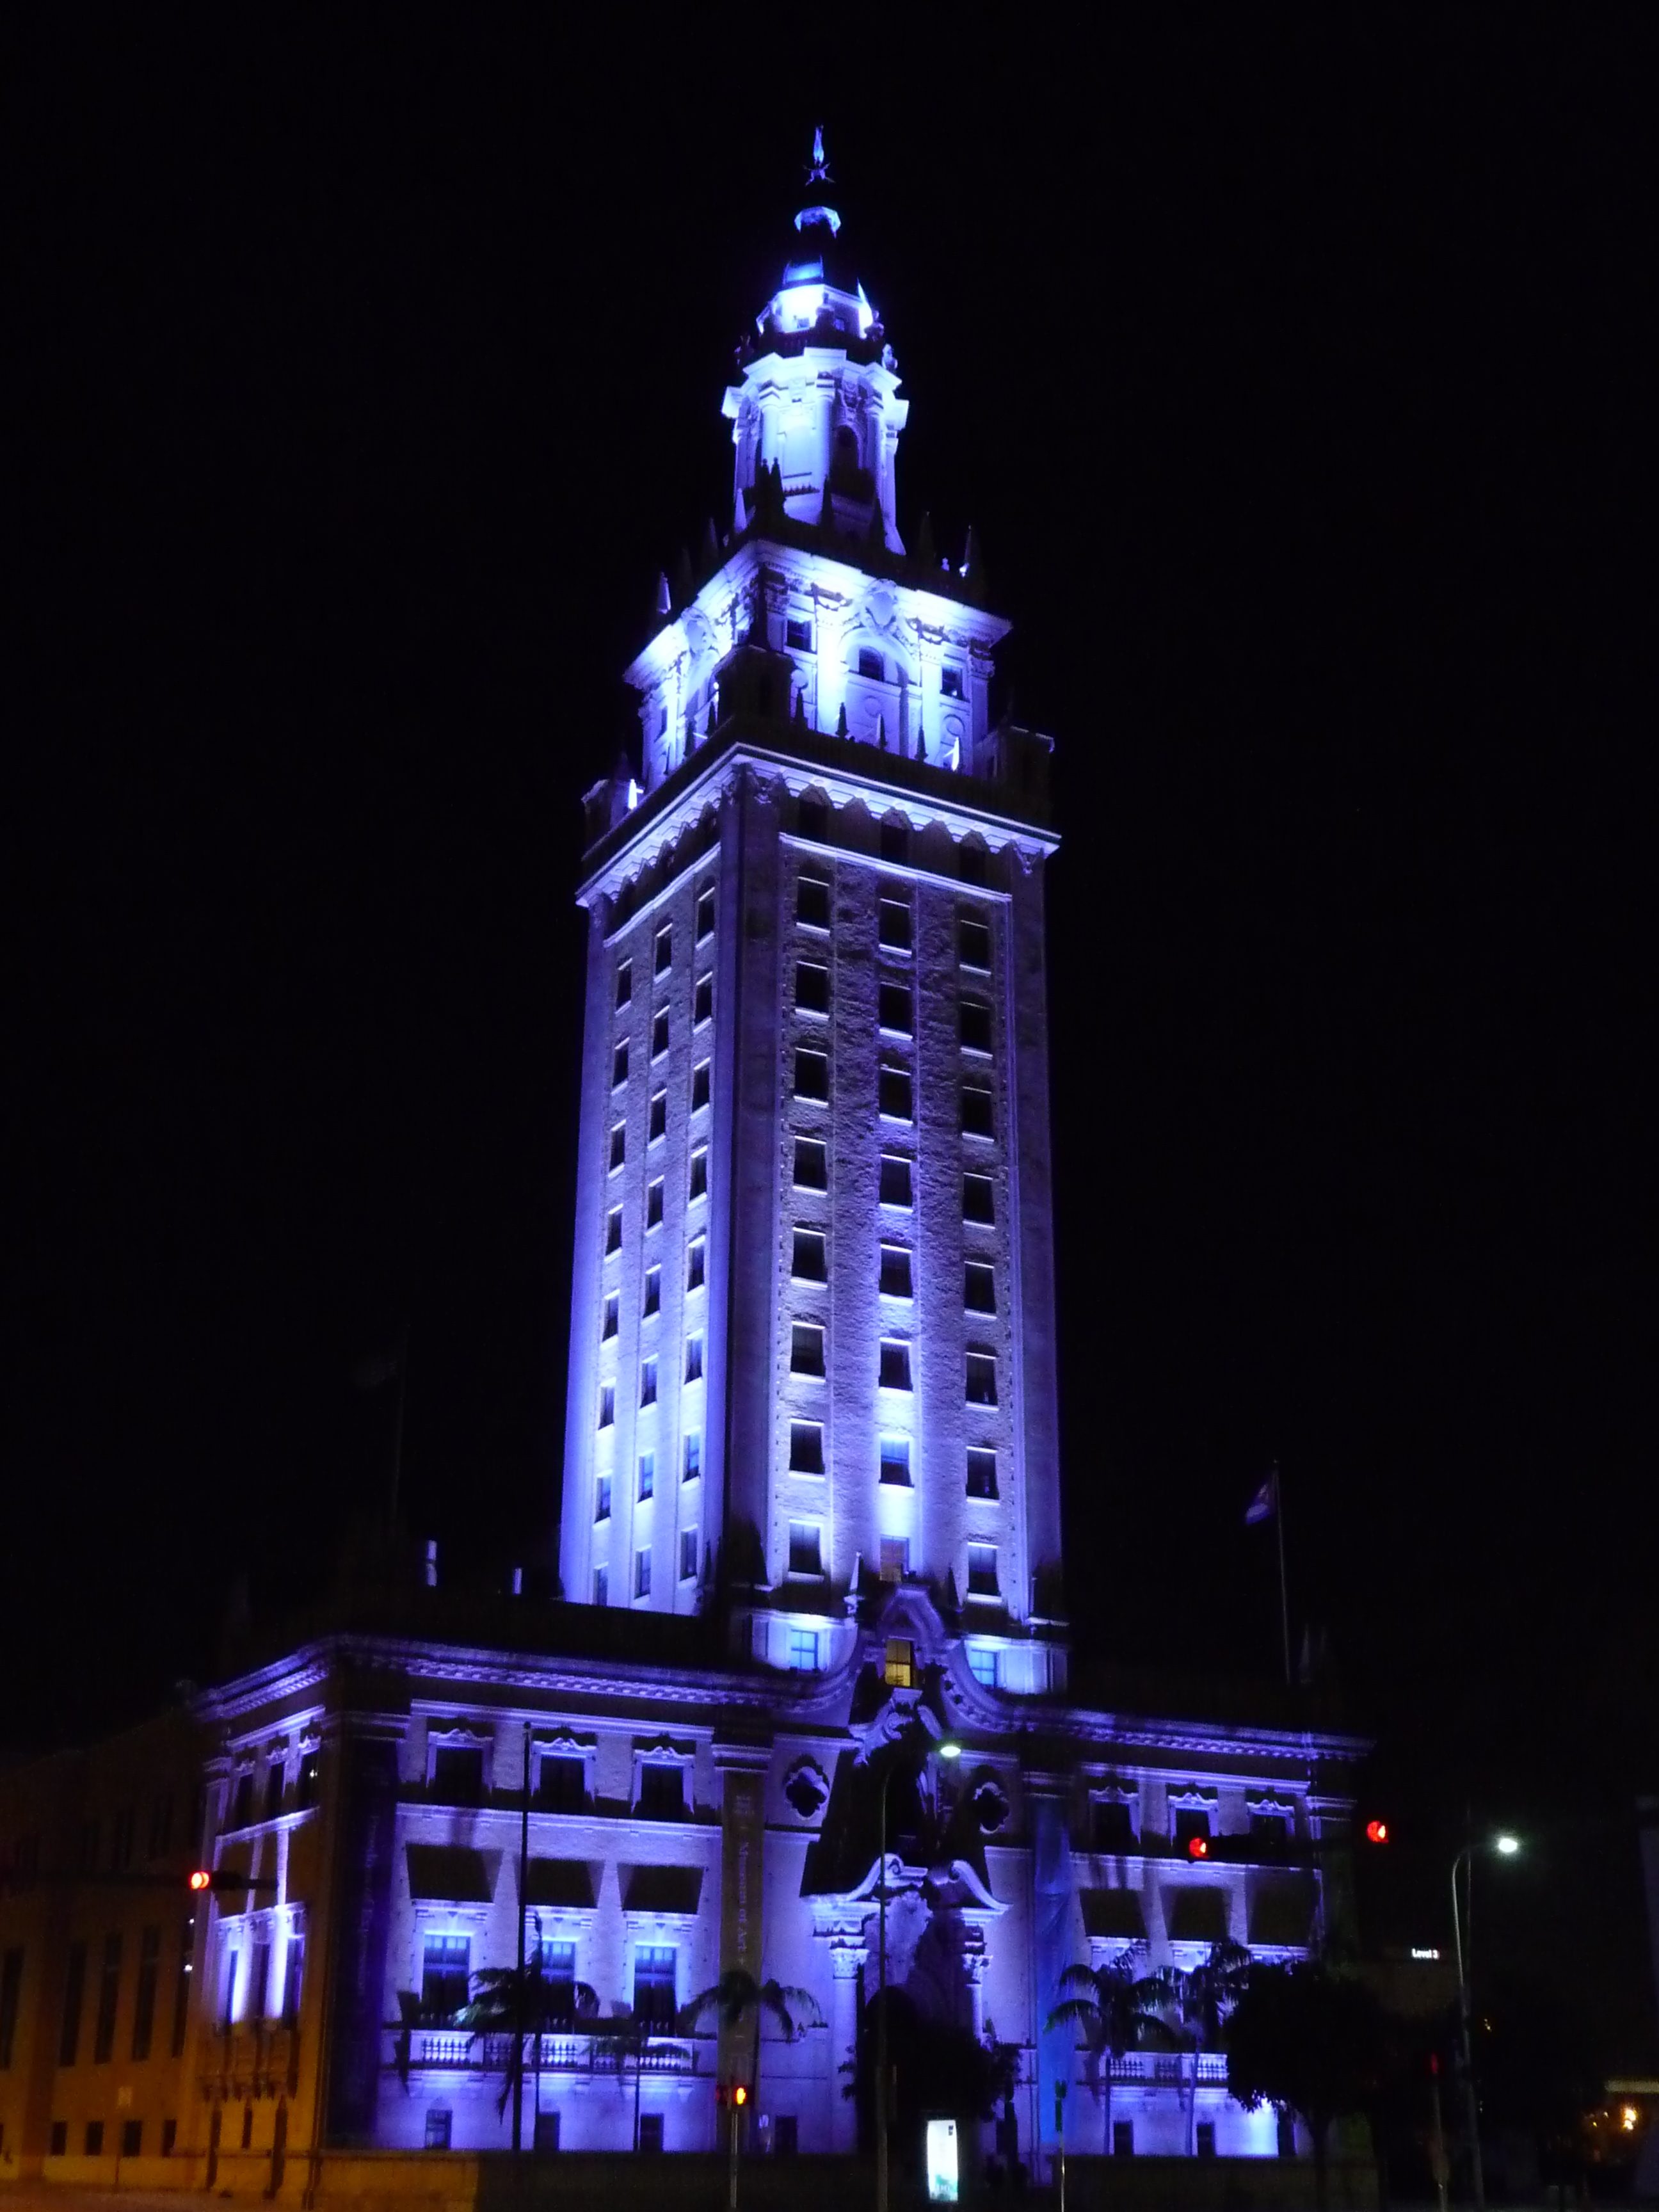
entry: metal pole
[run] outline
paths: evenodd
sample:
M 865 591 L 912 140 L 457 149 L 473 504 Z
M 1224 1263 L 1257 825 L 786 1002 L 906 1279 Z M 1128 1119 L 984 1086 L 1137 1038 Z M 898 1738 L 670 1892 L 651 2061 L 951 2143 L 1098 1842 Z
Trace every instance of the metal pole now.
M 525 2036 L 526 2028 L 526 1948 L 527 1872 L 529 1855 L 529 1814 L 531 1780 L 532 1723 L 525 1721 L 523 1736 L 521 1819 L 518 1893 L 517 1937 L 517 1971 L 515 2012 L 515 2046 L 518 2057 L 520 2077 L 514 2097 L 512 2147 L 515 2157 L 522 2151 L 522 2113 Z
M 884 1776 L 879 1801 L 878 1922 L 878 1977 L 876 2077 L 877 2118 L 876 2147 L 876 2212 L 888 2212 L 888 2048 L 886 2010 L 887 1926 L 886 1921 L 887 1794 L 894 1767 L 890 1761 Z
M 1455 1946 L 1459 1989 L 1459 2017 L 1468 2125 L 1470 2137 L 1473 2190 L 1476 2212 L 1485 2212 L 1484 2172 L 1480 2134 L 1480 2115 L 1473 2064 L 1471 2030 L 1471 1994 L 1466 1966 L 1457 1887 L 1458 1868 L 1467 1860 L 1472 1864 L 1473 1846 L 1466 1846 L 1455 1856 L 1451 1871 L 1451 1896 Z
M 736 2087 L 734 2083 L 729 2110 L 731 2133 L 729 2169 L 728 2212 L 738 2212 L 738 2190 L 739 2126 L 740 2109 L 736 2100 Z

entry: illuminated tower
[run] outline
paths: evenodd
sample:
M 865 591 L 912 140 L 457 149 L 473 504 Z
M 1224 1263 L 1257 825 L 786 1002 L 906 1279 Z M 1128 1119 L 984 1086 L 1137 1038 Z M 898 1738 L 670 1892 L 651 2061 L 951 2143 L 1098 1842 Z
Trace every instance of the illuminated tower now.
M 1007 1646 L 998 1675 L 1012 1689 L 1050 1686 L 1060 1546 L 1042 868 L 1058 842 L 1047 823 L 1048 740 L 991 715 L 994 656 L 1009 626 L 987 608 L 972 543 L 957 564 L 937 559 L 924 522 L 908 553 L 895 523 L 896 447 L 908 413 L 887 333 L 848 260 L 819 141 L 789 260 L 724 397 L 736 453 L 731 529 L 676 595 L 662 586 L 659 628 L 626 672 L 641 711 L 641 756 L 588 793 L 582 901 L 590 920 L 561 1565 L 568 1598 L 668 1611 L 728 1608 L 737 1641 L 775 1664 L 826 1667 L 885 1583 L 920 1581 L 965 1632 Z

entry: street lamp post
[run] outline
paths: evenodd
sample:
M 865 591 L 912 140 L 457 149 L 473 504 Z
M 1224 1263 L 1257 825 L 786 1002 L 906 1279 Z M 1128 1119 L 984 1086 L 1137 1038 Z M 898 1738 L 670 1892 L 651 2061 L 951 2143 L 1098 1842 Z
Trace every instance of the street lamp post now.
M 1451 1869 L 1451 1903 L 1459 1995 L 1459 2017 L 1467 2124 L 1470 2137 L 1474 2197 L 1476 2212 L 1485 2212 L 1484 2172 L 1480 2134 L 1479 2106 L 1473 2067 L 1470 1980 L 1465 1951 L 1458 1893 L 1459 1867 L 1470 1863 L 1478 1850 L 1489 1849 L 1504 1856 L 1512 1856 L 1521 1849 L 1517 1838 L 1504 1832 L 1492 1839 L 1489 1844 L 1467 1844 L 1455 1855 Z
M 889 2071 L 886 1994 L 887 1966 L 887 1827 L 888 1788 L 900 1762 L 896 1759 L 888 1763 L 879 1793 L 878 1927 L 878 1980 L 876 2072 L 876 2212 L 888 2212 L 889 2195 L 888 2122 Z M 933 1755 L 951 1762 L 961 1757 L 961 1745 L 948 1738 L 931 1744 L 922 1760 Z

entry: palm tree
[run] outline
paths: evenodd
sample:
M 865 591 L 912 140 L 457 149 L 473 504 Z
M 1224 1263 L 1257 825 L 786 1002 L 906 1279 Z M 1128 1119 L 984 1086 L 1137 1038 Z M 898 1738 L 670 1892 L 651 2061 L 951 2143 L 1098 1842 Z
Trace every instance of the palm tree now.
M 758 2111 L 761 2038 L 763 2018 L 769 2014 L 787 2041 L 797 2041 L 811 2027 L 823 2025 L 821 2009 L 810 1991 L 769 1979 L 762 1983 L 744 1969 L 733 1969 L 724 1972 L 717 1983 L 688 2001 L 678 2015 L 681 2033 L 694 2033 L 710 2011 L 716 2014 L 720 2027 L 736 2030 L 752 2012 L 754 2018 L 754 2059 L 749 2087 Z
M 473 1999 L 455 2015 L 457 2024 L 477 2035 L 499 2034 L 510 2039 L 498 2113 L 520 2094 L 523 2079 L 525 2037 L 534 2036 L 536 2109 L 538 2112 L 542 2037 L 597 2014 L 600 2001 L 590 1984 L 551 1980 L 544 1972 L 539 1943 L 526 1959 L 522 1972 L 517 1966 L 482 1971 L 475 1975 Z
M 1115 2061 L 1139 2050 L 1176 2047 L 1176 2037 L 1164 2015 L 1179 1999 L 1173 1970 L 1147 1966 L 1144 1944 L 1133 1943 L 1101 1966 L 1073 1966 L 1061 1978 L 1060 1990 L 1067 1993 L 1049 2014 L 1047 2027 L 1073 2026 L 1082 2028 L 1086 2046 L 1094 2059 L 1104 2058 L 1106 2142 L 1110 2144 L 1112 2069 Z
M 1248 1948 L 1229 1940 L 1213 1943 L 1204 1962 L 1176 1978 L 1176 1999 L 1181 2020 L 1194 2059 L 1189 2106 L 1189 2155 L 1194 2148 L 1199 2053 L 1223 2049 L 1228 2017 L 1247 1987 L 1251 1962 Z
M 600 2063 L 613 2066 L 620 2080 L 629 2060 L 635 2067 L 635 2090 L 632 2147 L 636 2153 L 640 2147 L 641 2091 L 644 2057 L 657 2031 L 651 2018 L 619 2005 L 604 2025 L 603 2031 L 593 2033 L 592 2045 L 593 2055 Z

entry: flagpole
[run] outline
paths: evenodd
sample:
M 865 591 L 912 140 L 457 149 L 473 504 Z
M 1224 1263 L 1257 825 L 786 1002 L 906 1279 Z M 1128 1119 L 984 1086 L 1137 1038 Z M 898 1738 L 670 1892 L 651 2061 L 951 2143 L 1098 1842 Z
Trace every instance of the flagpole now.
M 1291 1646 L 1288 1620 L 1288 1606 L 1284 1528 L 1285 1524 L 1284 1488 L 1279 1466 L 1276 1461 L 1273 1467 L 1274 1510 L 1281 1605 L 1281 1626 L 1285 1679 L 1287 1688 L 1291 1686 Z

